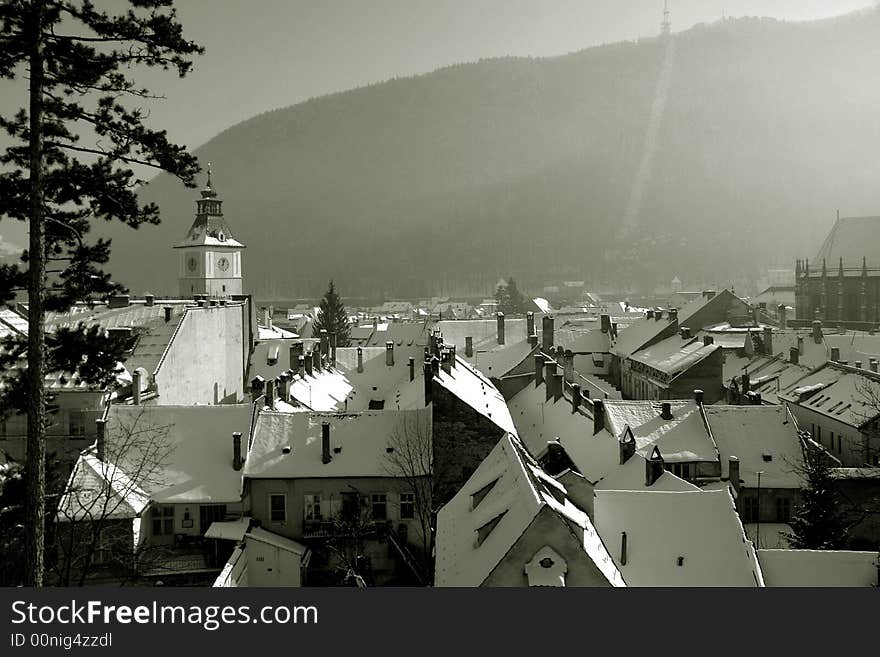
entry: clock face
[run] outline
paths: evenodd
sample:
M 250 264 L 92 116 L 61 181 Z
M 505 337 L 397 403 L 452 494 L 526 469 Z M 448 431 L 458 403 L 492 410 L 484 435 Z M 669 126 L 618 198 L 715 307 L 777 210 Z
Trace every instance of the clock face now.
M 187 261 L 187 267 L 189 271 L 194 272 L 197 268 L 197 259 L 194 257 L 190 257 Z
M 227 271 L 229 267 L 229 260 L 225 257 L 220 257 L 217 262 L 217 267 L 222 271 Z

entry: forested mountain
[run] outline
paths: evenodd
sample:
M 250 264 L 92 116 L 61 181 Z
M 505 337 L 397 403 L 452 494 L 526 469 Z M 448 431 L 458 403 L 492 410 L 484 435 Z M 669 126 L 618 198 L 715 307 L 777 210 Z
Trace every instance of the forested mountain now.
M 245 288 L 260 296 L 317 296 L 332 276 L 343 294 L 413 295 L 444 291 L 490 294 L 499 275 L 512 274 L 526 290 L 552 276 L 600 281 L 616 279 L 650 286 L 673 277 L 719 281 L 761 266 L 793 266 L 793 258 L 813 255 L 839 207 L 843 214 L 880 214 L 880 10 L 811 23 L 787 23 L 764 19 L 739 19 L 698 26 L 665 41 L 653 39 L 607 45 L 548 59 L 503 58 L 456 66 L 320 98 L 257 116 L 225 131 L 196 151 L 201 160 L 214 162 L 214 181 L 235 236 L 245 243 Z M 163 224 L 135 231 L 114 228 L 113 272 L 135 292 L 175 293 L 178 261 L 170 246 L 183 237 L 192 220 L 197 193 L 160 176 L 143 193 L 162 205 Z

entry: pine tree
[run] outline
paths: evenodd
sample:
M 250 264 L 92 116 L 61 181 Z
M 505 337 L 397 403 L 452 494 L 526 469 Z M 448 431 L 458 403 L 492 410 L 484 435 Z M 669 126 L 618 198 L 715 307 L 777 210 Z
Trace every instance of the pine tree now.
M 27 79 L 28 108 L 0 119 L 0 125 L 15 142 L 0 157 L 0 217 L 29 222 L 29 247 L 20 264 L 0 267 L 0 302 L 10 302 L 19 290 L 28 290 L 28 334 L 25 342 L 4 345 L 27 359 L 27 368 L 4 387 L 6 411 L 27 409 L 27 494 L 25 532 L 25 584 L 42 586 L 45 501 L 46 372 L 64 362 L 89 383 L 108 379 L 125 345 L 110 342 L 103 332 L 79 327 L 47 337 L 44 331 L 45 311 L 68 308 L 74 301 L 98 299 L 123 290 L 101 267 L 109 260 L 110 242 L 103 239 L 87 240 L 93 221 L 120 220 L 133 228 L 159 222 L 158 206 L 139 203 L 136 190 L 144 181 L 131 168 L 166 170 L 191 187 L 198 169 L 196 158 L 169 141 L 165 132 L 146 127 L 147 110 L 141 106 L 155 95 L 136 85 L 130 75 L 140 66 L 176 71 L 182 78 L 191 69 L 190 57 L 204 49 L 184 38 L 170 0 L 129 0 L 127 10 L 116 13 L 98 9 L 91 0 L 0 0 L 0 79 Z
M 504 285 L 499 284 L 495 292 L 495 298 L 498 305 L 498 310 L 506 315 L 521 314 L 525 313 L 525 300 L 524 296 L 518 289 L 513 277 L 509 277 Z
M 335 333 L 337 346 L 346 347 L 350 345 L 350 328 L 347 311 L 336 291 L 334 281 L 331 280 L 327 291 L 322 299 L 318 315 L 313 325 L 313 337 L 319 337 L 321 330 L 325 330 L 330 334 Z
M 793 532 L 787 536 L 793 548 L 822 550 L 843 549 L 846 545 L 847 528 L 844 521 L 844 509 L 832 475 L 831 465 L 821 450 L 815 447 L 807 447 L 803 465 L 798 467 L 806 483 L 801 491 L 800 503 L 795 507 L 790 523 Z

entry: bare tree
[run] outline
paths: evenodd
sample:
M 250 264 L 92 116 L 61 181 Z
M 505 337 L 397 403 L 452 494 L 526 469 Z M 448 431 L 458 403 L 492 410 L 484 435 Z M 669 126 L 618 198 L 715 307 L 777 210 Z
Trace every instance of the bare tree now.
M 142 410 L 128 421 L 118 420 L 94 446 L 81 455 L 69 479 L 57 513 L 59 528 L 57 535 L 58 560 L 54 570 L 59 585 L 83 584 L 98 567 L 112 569 L 125 580 L 132 574 L 146 549 L 138 539 L 138 519 L 150 501 L 150 491 L 163 485 L 162 475 L 172 450 L 168 440 L 170 425 L 155 425 L 146 421 Z
M 425 412 L 410 413 L 406 412 L 390 438 L 386 459 L 386 472 L 398 482 L 398 493 L 412 495 L 413 513 L 417 528 L 420 555 L 419 566 L 425 581 L 433 582 L 433 555 L 436 521 L 436 510 L 433 506 L 437 497 L 435 485 L 432 430 L 430 413 Z

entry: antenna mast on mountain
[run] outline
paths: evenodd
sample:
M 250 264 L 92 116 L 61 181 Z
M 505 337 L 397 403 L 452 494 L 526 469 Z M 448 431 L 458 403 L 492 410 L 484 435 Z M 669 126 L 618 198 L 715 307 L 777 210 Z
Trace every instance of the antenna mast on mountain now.
M 671 25 L 670 12 L 668 8 L 668 0 L 664 0 L 663 19 L 661 23 L 661 36 L 665 37 L 670 35 L 671 31 Z

